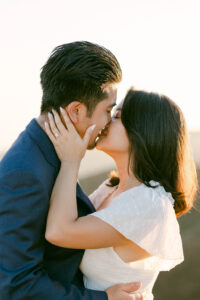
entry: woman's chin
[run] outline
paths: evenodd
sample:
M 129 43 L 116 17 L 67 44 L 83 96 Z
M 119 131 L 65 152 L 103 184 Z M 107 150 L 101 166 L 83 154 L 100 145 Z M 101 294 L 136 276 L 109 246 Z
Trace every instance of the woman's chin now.
M 102 148 L 99 142 L 99 140 L 96 144 L 96 149 L 98 150 L 102 150 Z
M 99 138 L 96 144 L 96 149 L 98 150 L 102 150 L 103 152 L 105 145 L 103 139 L 104 138 Z
M 98 140 L 97 144 L 96 145 L 96 149 L 99 151 L 101 151 L 109 155 L 110 155 L 110 150 L 108 146 L 109 145 L 105 145 L 107 144 L 103 141 Z

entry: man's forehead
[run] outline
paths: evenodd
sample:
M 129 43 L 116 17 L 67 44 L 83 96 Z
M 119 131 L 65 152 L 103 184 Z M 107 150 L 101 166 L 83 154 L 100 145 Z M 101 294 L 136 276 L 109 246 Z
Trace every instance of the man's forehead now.
M 104 85 L 102 86 L 102 90 L 104 93 L 104 97 L 105 97 L 103 101 L 101 102 L 104 107 L 108 108 L 112 108 L 116 105 L 117 95 L 117 84 L 106 84 L 108 85 Z
M 113 92 L 117 91 L 118 85 L 117 83 L 106 83 L 108 84 L 103 84 L 101 87 L 102 91 L 105 92 L 109 93 L 109 94 Z
M 116 84 L 108 84 L 104 86 L 102 86 L 102 90 L 103 92 L 106 96 L 106 98 L 112 100 L 114 97 L 115 102 L 116 101 L 117 93 L 117 89 L 118 85 Z

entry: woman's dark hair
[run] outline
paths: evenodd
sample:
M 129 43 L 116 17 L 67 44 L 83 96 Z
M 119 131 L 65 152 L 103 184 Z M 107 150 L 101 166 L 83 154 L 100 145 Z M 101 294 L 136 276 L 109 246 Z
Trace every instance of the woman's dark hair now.
M 143 91 L 137 91 L 132 88 L 128 91 L 123 104 L 121 114 L 121 120 L 126 130 L 130 145 L 129 166 L 138 180 L 147 186 L 151 187 L 150 181 L 152 180 L 157 182 L 164 187 L 166 191 L 171 193 L 175 201 L 174 207 L 177 217 L 188 211 L 193 205 L 197 190 L 197 177 L 195 165 L 191 154 L 188 134 L 184 117 L 181 110 L 172 100 L 165 96 L 154 93 L 150 93 Z M 110 182 L 112 186 L 117 185 L 120 179 L 112 175 Z
M 117 83 L 121 81 L 122 73 L 119 63 L 115 57 L 110 51 L 103 47 L 86 41 L 78 41 L 76 42 L 61 45 L 55 48 L 46 63 L 42 68 L 41 75 L 41 84 L 43 92 L 41 108 L 41 113 L 48 112 L 53 108 L 57 110 L 60 106 L 64 107 L 73 101 L 79 101 L 85 104 L 88 110 L 88 114 L 91 115 L 98 102 L 106 98 L 107 94 L 103 92 L 102 85 L 109 83 Z

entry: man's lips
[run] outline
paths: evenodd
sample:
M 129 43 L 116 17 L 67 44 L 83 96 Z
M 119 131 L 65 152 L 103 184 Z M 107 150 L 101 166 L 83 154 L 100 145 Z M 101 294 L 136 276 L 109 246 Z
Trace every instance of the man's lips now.
M 106 136 L 107 136 L 108 132 L 108 128 L 107 127 L 103 129 L 99 132 L 99 133 L 97 137 L 100 138 Z

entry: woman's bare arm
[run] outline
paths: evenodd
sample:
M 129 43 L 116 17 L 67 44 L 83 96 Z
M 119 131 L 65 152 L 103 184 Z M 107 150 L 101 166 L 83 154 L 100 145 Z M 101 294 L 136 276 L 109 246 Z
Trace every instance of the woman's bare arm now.
M 61 161 L 61 167 L 52 192 L 45 236 L 48 241 L 61 247 L 82 249 L 91 248 L 100 248 L 114 246 L 119 246 L 130 242 L 127 239 L 111 226 L 105 222 L 94 216 L 89 215 L 78 219 L 76 199 L 76 186 L 80 162 L 85 151 L 90 137 L 90 128 L 86 133 L 84 139 L 80 138 L 69 118 L 65 112 L 63 112 L 63 117 L 67 126 L 65 127 L 58 114 L 54 111 L 54 119 L 51 114 L 49 125 L 46 123 L 46 132 L 54 145 L 57 153 Z M 56 138 L 53 134 L 56 130 L 60 137 Z

